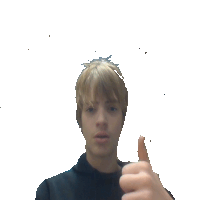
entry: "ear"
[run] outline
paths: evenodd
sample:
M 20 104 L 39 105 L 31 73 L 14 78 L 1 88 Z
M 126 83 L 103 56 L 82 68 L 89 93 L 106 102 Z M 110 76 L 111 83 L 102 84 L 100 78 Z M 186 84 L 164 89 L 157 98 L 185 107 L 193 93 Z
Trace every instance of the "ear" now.
M 83 131 L 81 127 L 80 126 L 78 127 L 81 128 L 81 131 L 83 135 Z

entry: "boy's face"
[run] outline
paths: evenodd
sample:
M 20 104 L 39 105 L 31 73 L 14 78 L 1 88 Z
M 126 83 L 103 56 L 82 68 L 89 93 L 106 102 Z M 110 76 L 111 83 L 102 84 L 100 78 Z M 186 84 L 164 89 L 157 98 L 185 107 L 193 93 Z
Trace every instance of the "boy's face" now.
M 87 104 L 83 106 L 82 117 L 82 132 L 86 140 L 86 152 L 96 156 L 99 157 L 111 156 L 112 154 L 116 154 L 117 150 L 118 143 L 122 128 L 122 111 L 118 102 L 114 103 L 106 103 L 107 99 L 106 100 L 104 97 L 100 99 L 98 97 L 97 100 L 98 104 L 94 104 L 94 107 L 87 105 Z M 107 143 L 100 144 L 96 142 L 95 137 L 95 135 L 100 131 L 106 131 L 109 136 L 109 139 Z

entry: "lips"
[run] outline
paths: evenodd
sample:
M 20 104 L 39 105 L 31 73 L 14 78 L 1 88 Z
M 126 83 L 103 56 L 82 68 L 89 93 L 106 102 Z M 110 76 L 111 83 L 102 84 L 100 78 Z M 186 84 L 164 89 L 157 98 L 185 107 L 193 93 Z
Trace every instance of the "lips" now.
M 95 138 L 109 138 L 109 134 L 108 136 L 107 132 L 103 131 L 99 132 L 95 135 Z

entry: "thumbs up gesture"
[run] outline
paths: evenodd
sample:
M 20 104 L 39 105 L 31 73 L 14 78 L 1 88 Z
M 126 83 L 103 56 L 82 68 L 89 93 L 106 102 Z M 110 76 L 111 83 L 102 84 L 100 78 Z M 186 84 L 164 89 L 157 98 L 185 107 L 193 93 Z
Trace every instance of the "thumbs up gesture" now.
M 139 162 L 127 164 L 122 169 L 122 175 L 119 180 L 119 182 L 121 189 L 126 193 L 122 196 L 122 200 L 172 200 L 172 199 L 163 186 L 158 176 L 152 169 L 145 144 L 144 142 L 145 138 L 143 137 L 139 137 L 138 144 L 138 152 Z

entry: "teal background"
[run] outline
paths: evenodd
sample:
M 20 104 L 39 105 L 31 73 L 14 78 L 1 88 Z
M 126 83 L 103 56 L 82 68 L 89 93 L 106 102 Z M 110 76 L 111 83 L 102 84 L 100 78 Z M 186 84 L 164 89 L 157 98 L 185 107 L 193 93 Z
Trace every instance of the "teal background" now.
M 105 58 L 112 56 L 109 60 L 118 65 L 122 73 L 129 97 L 128 109 L 124 126 L 118 145 L 118 158 L 122 161 L 138 162 L 138 137 L 143 134 L 153 170 L 159 174 L 163 186 L 169 190 L 176 199 L 199 199 L 199 177 L 200 101 L 200 47 L 200 22 L 200 1 L 100 1 L 2 1 L 0 5 L 0 151 L 1 158 L 0 163 L 0 199 L 6 200 L 15 199 L 25 200 L 30 199 L 35 199 L 36 191 L 41 182 L 48 178 L 69 170 L 76 164 L 79 158 L 85 151 L 86 142 L 76 120 L 76 94 L 75 85 L 80 74 L 85 67 L 81 64 L 91 61 L 100 57 Z

